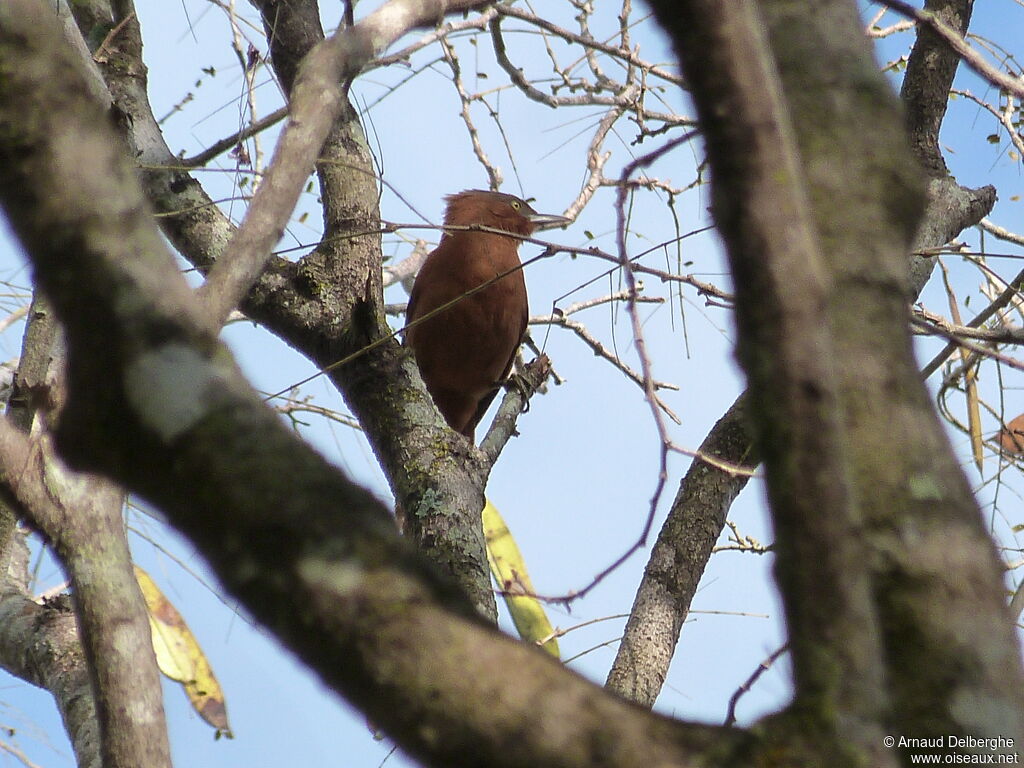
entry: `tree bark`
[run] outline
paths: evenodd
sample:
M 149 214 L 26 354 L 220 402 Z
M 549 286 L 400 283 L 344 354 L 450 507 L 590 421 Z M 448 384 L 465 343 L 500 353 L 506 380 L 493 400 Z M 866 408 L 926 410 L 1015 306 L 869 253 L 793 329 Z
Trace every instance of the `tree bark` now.
M 228 589 L 333 687 L 362 709 L 413 755 L 432 765 L 520 766 L 526 762 L 572 766 L 689 765 L 743 740 L 743 733 L 673 722 L 636 709 L 559 666 L 543 652 L 507 638 L 480 617 L 471 601 L 395 532 L 392 522 L 375 498 L 325 462 L 263 405 L 218 343 L 153 226 L 126 154 L 100 108 L 85 95 L 82 71 L 59 44 L 53 24 L 35 0 L 15 0 L 0 27 L 0 66 L 15 58 L 23 64 L 0 92 L 0 132 L 20 140 L 0 148 L 0 198 L 66 328 L 68 343 L 68 397 L 57 439 L 61 449 L 77 466 L 110 473 L 159 506 L 205 555 Z M 43 61 L 63 74 L 58 80 L 40 76 Z M 515 685 L 507 687 L 509 670 L 515 670 Z
M 682 481 L 668 516 L 653 547 L 620 644 L 606 683 L 608 689 L 646 707 L 653 706 L 663 686 L 690 605 L 713 549 L 722 532 L 730 506 L 750 477 L 744 473 L 731 473 L 698 458 L 694 460 Z M 715 425 L 699 448 L 701 454 L 752 470 L 760 463 L 748 424 L 747 396 L 744 392 Z
M 32 601 L 26 593 L 28 552 L 23 541 L 16 540 L 12 546 L 13 554 L 9 567 L 0 583 L 0 666 L 15 676 L 50 693 L 53 697 L 72 746 L 78 768 L 102 768 L 101 743 L 92 686 L 87 662 L 79 637 L 74 611 L 66 598 L 40 605 Z
M 86 69 L 61 42 L 55 20 L 42 0 L 7 0 L 0 19 L 0 199 L 68 333 L 69 396 L 58 434 L 59 449 L 77 467 L 113 476 L 160 507 L 207 558 L 227 589 L 309 665 L 420 761 L 444 766 L 894 765 L 899 754 L 882 749 L 883 733 L 1021 737 L 1021 671 L 992 546 L 914 368 L 906 327 L 906 252 L 923 205 L 923 183 L 910 164 L 895 103 L 860 38 L 855 3 L 824 0 L 795 25 L 791 2 L 660 0 L 653 5 L 679 48 L 701 116 L 714 174 L 715 215 L 729 248 L 737 289 L 741 355 L 751 381 L 749 405 L 765 464 L 777 536 L 777 568 L 791 633 L 797 695 L 794 704 L 750 731 L 693 725 L 653 715 L 587 683 L 540 652 L 501 635 L 479 613 L 480 604 L 397 534 L 381 504 L 300 441 L 247 386 L 160 239 L 129 160 L 102 108 L 88 96 Z M 398 349 L 384 345 L 347 373 L 350 402 L 383 404 L 382 381 L 415 390 Z M 391 402 L 392 410 L 359 413 L 382 437 L 384 463 L 408 461 L 408 446 L 389 430 L 439 434 L 424 414 Z M 298 268 L 273 263 L 249 300 L 273 302 L 275 289 L 306 286 L 307 312 L 322 318 L 327 286 Z M 361 348 L 380 328 L 375 292 L 348 293 L 347 325 L 328 352 Z M 798 64 L 825 56 L 834 66 L 801 73 Z M 409 483 L 430 490 L 437 474 Z M 437 498 L 422 491 L 418 504 L 433 505 Z
M 833 609 L 865 623 L 864 646 L 851 652 L 864 658 L 869 681 L 887 680 L 885 697 L 873 702 L 890 732 L 935 735 L 952 732 L 1021 738 L 1021 673 L 1015 638 L 1004 601 L 998 560 L 964 477 L 944 437 L 914 364 L 907 327 L 905 256 L 924 200 L 910 163 L 897 109 L 861 38 L 855 4 L 843 2 L 817 3 L 812 14 L 803 6 L 765 0 L 762 7 L 778 71 L 790 73 L 782 82 L 801 153 L 801 178 L 806 178 L 827 271 L 834 285 L 820 311 L 828 319 L 846 453 L 835 479 L 848 478 L 854 506 L 849 507 L 848 532 L 862 541 L 862 556 L 831 574 L 848 582 L 868 576 L 873 607 L 863 616 L 863 604 L 834 603 Z M 729 99 L 732 85 L 705 58 L 724 44 L 705 37 L 708 19 L 722 19 L 708 3 L 688 3 L 683 15 L 658 2 L 654 5 L 682 55 L 707 135 L 716 188 L 716 217 L 730 248 L 737 288 L 758 274 L 744 259 L 763 250 L 762 243 L 747 239 L 746 176 L 735 171 L 749 154 L 748 140 L 731 128 L 749 102 Z M 766 344 L 788 318 L 765 300 L 765 283 L 750 283 L 758 288 L 757 302 L 740 297 L 741 350 L 753 391 L 758 433 L 769 476 L 792 469 L 800 454 L 779 450 L 780 434 L 802 427 L 781 423 L 792 417 L 773 399 L 755 389 L 785 386 L 774 379 L 802 380 L 807 371 L 764 359 L 776 345 L 792 342 L 782 335 Z M 848 547 L 849 540 L 836 541 L 788 505 L 773 497 L 780 587 L 787 602 L 819 592 L 813 583 L 800 584 L 815 557 L 834 559 L 833 546 Z M 831 634 L 827 623 L 799 621 L 787 607 L 792 639 L 815 644 Z M 803 661 L 808 679 L 829 678 L 829 659 L 818 649 Z M 992 701 L 1000 716 L 988 718 L 962 702 Z M 788 476 L 803 495 L 813 475 Z M 763 341 L 744 354 L 744 334 L 757 334 Z M 796 660 L 798 705 L 809 689 L 800 682 L 801 662 Z M 787 550 L 786 538 L 805 539 L 802 550 Z M 807 66 L 825 53 L 832 64 L 827 68 Z M 830 391 L 816 386 L 805 392 L 821 399 Z M 730 39 L 740 24 L 721 22 Z M 773 468 L 772 453 L 784 464 Z M 880 645 L 883 656 L 870 662 Z
M 379 224 L 371 158 L 354 111 L 346 100 L 316 167 L 324 199 L 326 235 L 322 244 L 296 263 L 274 256 L 240 306 L 245 313 L 326 371 L 359 419 L 399 501 L 410 514 L 409 534 L 428 556 L 457 579 L 484 615 L 496 620 L 497 612 L 485 556 L 480 518 L 487 475 L 492 463 L 446 427 L 420 380 L 414 361 L 394 340 L 381 341 L 390 331 L 384 322 L 380 280 Z M 205 273 L 222 256 L 236 230 L 166 145 L 149 106 L 140 30 L 133 19 L 111 43 L 102 68 L 126 137 L 139 161 L 148 199 L 160 215 L 161 228 L 182 256 Z M 322 35 L 318 20 L 309 18 L 310 3 L 274 3 L 267 7 L 267 23 L 275 26 L 274 62 L 286 87 L 297 76 L 299 60 Z
M 683 478 L 668 517 L 655 544 L 607 683 L 610 689 L 649 707 L 654 704 L 666 675 L 694 593 L 725 520 L 730 504 L 746 484 L 747 476 L 728 473 L 697 459 Z M 925 169 L 938 173 L 928 185 L 928 204 L 909 254 L 909 297 L 915 300 L 932 273 L 936 257 L 919 255 L 921 251 L 944 245 L 989 214 L 996 200 L 996 190 L 991 186 L 975 189 L 960 186 L 933 158 L 938 151 L 938 134 L 952 80 L 959 60 L 937 36 L 920 29 L 919 38 L 910 55 L 901 95 L 908 117 L 912 152 Z M 700 449 L 705 453 L 712 446 L 722 447 L 713 455 L 730 463 L 752 467 L 757 464 L 754 442 L 742 404 L 744 393 L 713 428 Z M 963 33 L 969 21 L 971 1 L 931 3 L 944 20 Z M 801 71 L 807 67 L 808 60 L 790 59 L 791 67 L 780 61 L 778 74 L 784 83 L 793 82 L 804 88 Z M 668 563 L 679 564 L 672 577 L 667 576 Z

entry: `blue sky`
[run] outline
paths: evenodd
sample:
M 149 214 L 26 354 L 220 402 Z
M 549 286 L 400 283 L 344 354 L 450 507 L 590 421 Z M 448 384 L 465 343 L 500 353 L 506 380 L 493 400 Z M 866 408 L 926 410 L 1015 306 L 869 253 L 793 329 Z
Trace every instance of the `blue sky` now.
M 492 474 L 487 494 L 504 514 L 527 558 L 538 592 L 554 595 L 583 587 L 633 542 L 643 527 L 657 475 L 658 437 L 640 390 L 562 329 L 531 331 L 567 382 L 534 400 Z M 173 684 L 168 686 L 167 705 L 176 764 L 192 766 L 340 765 L 371 768 L 385 760 L 391 745 L 373 740 L 364 721 L 280 649 L 275 641 L 224 604 L 191 546 L 142 513 L 131 514 L 134 555 L 162 586 L 197 634 L 226 692 L 235 739 L 215 741 Z M 676 716 L 721 723 L 730 696 L 766 656 L 782 643 L 782 628 L 768 558 L 723 551 L 710 561 L 657 709 Z M 443 66 L 436 66 L 375 104 L 365 117 L 372 146 L 383 164 L 382 216 L 392 222 L 441 221 L 443 194 L 485 185 Z M 172 149 L 192 154 L 238 127 L 243 86 L 223 12 L 202 0 L 173 3 L 139 2 L 155 114 L 162 117 L 191 92 L 194 97 L 164 124 Z M 657 378 L 680 385 L 663 396 L 683 422 L 670 433 L 676 444 L 694 449 L 743 387 L 732 354 L 732 317 L 685 290 L 682 299 L 644 308 L 644 327 Z M 507 192 L 536 197 L 536 209 L 559 214 L 578 193 L 587 144 L 599 110 L 555 111 L 504 91 L 490 98 L 500 113 L 504 137 L 480 110 L 473 114 L 489 156 L 504 171 Z M 552 610 L 552 621 L 562 628 L 606 618 L 559 641 L 574 670 L 603 683 L 646 559 L 644 549 L 568 612 Z M 992 219 L 1011 229 L 1020 229 L 1020 161 L 983 137 L 996 132 L 988 115 L 959 99 L 953 106 L 943 136 L 951 169 L 964 184 L 997 184 L 1001 198 Z M 17 745 L 48 767 L 74 764 L 48 695 L 0 675 L 0 724 L 18 728 Z M 622 287 L 617 275 L 576 290 L 607 270 L 603 261 L 559 255 L 534 264 L 526 272 L 534 315 Z M 239 322 L 224 332 L 255 387 L 277 392 L 316 371 L 268 333 Z M 367 443 L 349 428 L 306 414 L 303 434 L 329 458 L 391 503 L 386 484 Z M 614 249 L 614 192 L 602 190 L 573 227 L 547 235 L 555 242 Z M 656 195 L 638 197 L 629 247 L 634 252 L 673 238 L 676 224 Z M 1024 8 L 1010 0 L 978 4 L 974 30 L 1007 46 L 1020 39 Z M 784 703 L 788 695 L 787 664 L 781 660 L 743 700 L 738 713 L 742 725 Z M 685 270 L 728 289 L 717 238 L 709 233 L 681 242 Z M 624 311 L 604 307 L 577 316 L 596 335 L 636 367 Z M 488 57 L 486 36 L 475 47 L 467 37 L 457 42 L 469 91 L 492 89 L 505 79 Z M 744 534 L 771 541 L 760 479 L 754 479 L 729 514 Z M 283 246 L 316 242 L 319 213 L 314 192 L 302 199 Z M 675 203 L 681 232 L 708 224 L 706 186 L 682 194 Z M 654 169 L 679 187 L 691 183 L 700 148 L 680 149 Z M 352 88 L 359 103 L 372 104 L 406 74 L 395 69 L 363 75 Z M 223 155 L 201 179 L 216 199 L 234 195 L 233 161 Z M 608 176 L 648 145 L 630 147 L 631 128 L 624 119 L 606 148 L 613 150 Z M 644 58 L 672 62 L 660 33 L 646 22 L 632 32 Z M 28 286 L 17 246 L 0 239 L 0 274 L 16 285 Z M 509 34 L 511 49 L 528 68 L 545 66 L 536 40 Z M 668 485 L 658 509 L 656 531 L 689 461 L 673 455 Z M 346 410 L 322 377 L 302 388 L 319 405 Z M 260 115 L 279 106 L 278 90 L 263 72 L 256 93 Z M 402 259 L 410 250 L 409 237 L 437 238 L 428 230 L 386 239 L 385 252 Z M 1006 371 L 1006 410 L 1024 411 L 1017 373 Z M 965 295 L 975 290 L 977 273 L 950 259 L 950 266 Z M 20 325 L 0 336 L 4 359 L 18 355 Z M 910 45 L 911 32 L 885 40 L 883 58 Z M 923 299 L 933 311 L 946 311 L 935 280 Z M 1011 512 L 1020 505 L 1009 477 L 1001 504 Z M 61 580 L 52 565 L 44 564 L 40 574 L 43 586 Z M 962 86 L 986 96 L 979 79 L 961 74 Z M 680 94 L 669 92 L 664 97 L 675 109 L 690 112 Z M 647 278 L 647 294 L 668 297 L 668 288 Z M 646 263 L 663 267 L 674 254 L 656 254 Z M 422 63 L 439 56 L 436 45 L 413 60 Z M 1018 268 L 1007 260 L 995 268 L 1012 276 Z M 405 300 L 397 286 L 388 292 L 389 301 Z M 262 141 L 269 160 L 274 133 Z M 225 208 L 237 217 L 242 206 L 225 202 Z M 506 140 L 515 157 L 514 169 L 505 150 Z M 397 754 L 386 764 L 407 765 Z M 377 4 L 360 3 L 360 15 Z M 604 32 L 615 32 L 612 15 Z M 539 251 L 526 245 L 524 258 Z

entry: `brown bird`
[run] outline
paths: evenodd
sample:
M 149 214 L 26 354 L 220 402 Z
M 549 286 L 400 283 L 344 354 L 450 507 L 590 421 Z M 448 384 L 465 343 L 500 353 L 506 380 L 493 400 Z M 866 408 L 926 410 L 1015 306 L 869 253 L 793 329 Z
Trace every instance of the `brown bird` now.
M 518 255 L 519 239 L 495 233 L 469 230 L 445 232 L 437 248 L 428 255 L 417 276 L 409 300 L 406 319 L 408 325 L 450 302 L 460 300 L 407 330 L 404 339 L 412 349 L 425 384 L 439 410 L 451 428 L 473 440 L 475 428 L 509 372 L 526 329 L 528 314 L 528 297 Z M 563 217 L 536 213 L 524 200 L 505 193 L 470 190 L 446 197 L 447 205 L 444 223 L 449 226 L 481 225 L 526 237 L 541 228 L 567 224 L 570 220 Z M 472 295 L 461 299 L 467 292 L 500 275 L 504 276 Z

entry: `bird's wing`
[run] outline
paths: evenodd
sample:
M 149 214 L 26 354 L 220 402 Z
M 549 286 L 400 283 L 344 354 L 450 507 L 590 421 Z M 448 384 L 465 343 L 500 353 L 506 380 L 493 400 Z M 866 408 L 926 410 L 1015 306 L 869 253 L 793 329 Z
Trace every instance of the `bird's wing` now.
M 415 310 L 419 295 L 418 287 L 415 281 L 413 287 L 410 293 L 405 316 L 405 324 L 407 325 L 415 319 Z M 409 331 L 403 332 L 403 339 L 404 343 L 409 344 L 409 338 L 408 340 Z
M 467 426 L 467 431 L 471 436 L 477 426 L 509 375 L 525 335 L 528 322 L 528 307 L 525 307 L 521 318 L 519 340 L 515 346 L 500 378 L 495 384 L 494 389 L 480 400 L 476 411 Z

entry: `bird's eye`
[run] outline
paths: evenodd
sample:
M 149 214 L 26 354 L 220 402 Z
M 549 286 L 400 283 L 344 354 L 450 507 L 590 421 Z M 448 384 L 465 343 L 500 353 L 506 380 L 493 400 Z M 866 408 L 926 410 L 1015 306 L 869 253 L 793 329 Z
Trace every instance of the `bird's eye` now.
M 521 207 L 521 203 L 517 200 L 513 200 L 510 204 L 513 209 L 514 210 L 518 211 Z

